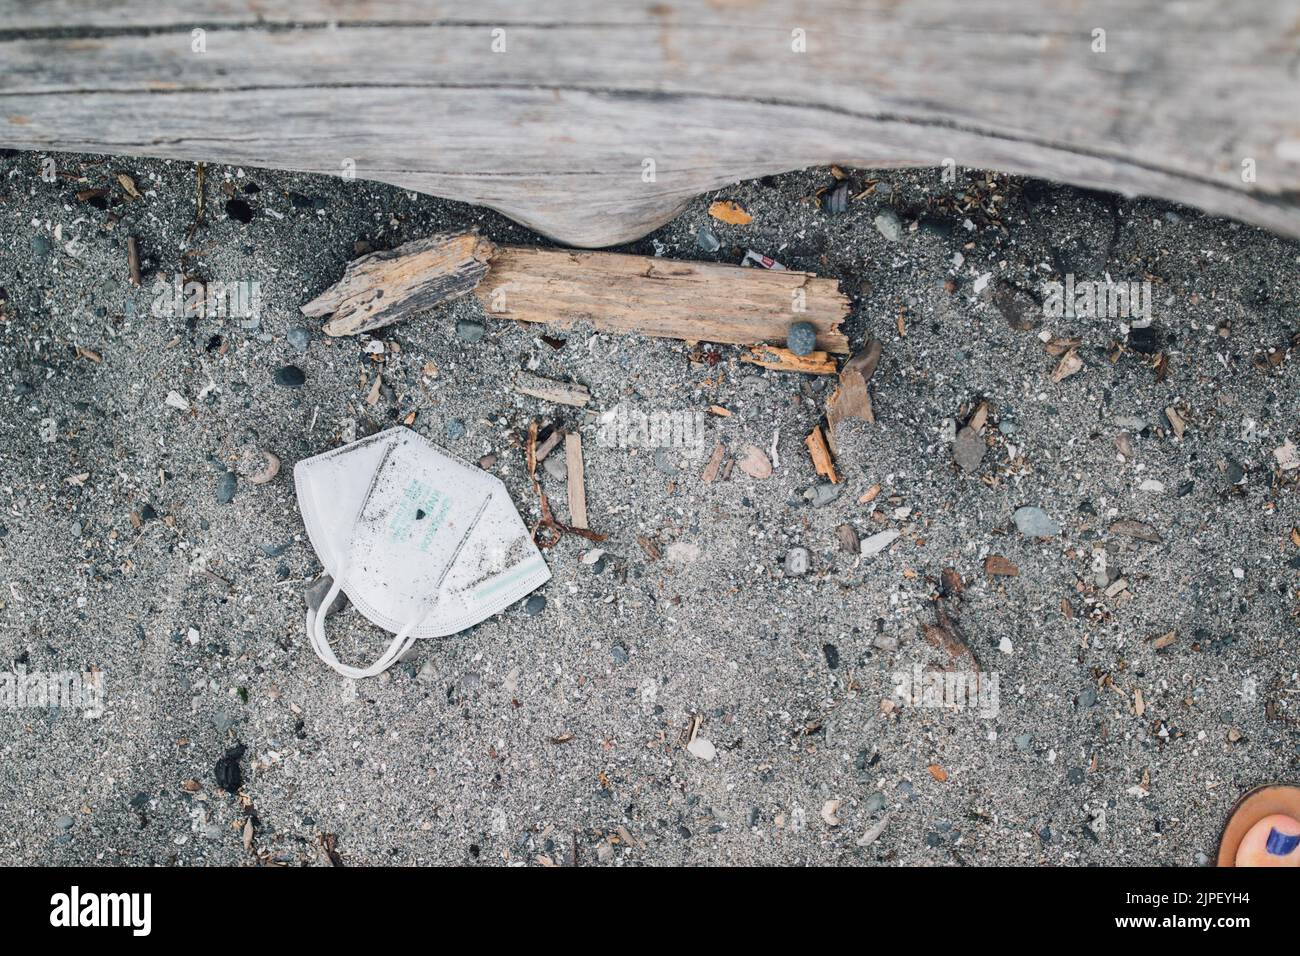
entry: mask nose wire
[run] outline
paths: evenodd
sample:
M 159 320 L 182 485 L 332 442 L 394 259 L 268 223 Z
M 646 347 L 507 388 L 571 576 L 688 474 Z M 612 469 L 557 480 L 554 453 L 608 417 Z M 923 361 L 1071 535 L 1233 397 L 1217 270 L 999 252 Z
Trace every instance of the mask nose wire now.
M 376 676 L 386 670 L 410 648 L 418 638 L 413 633 L 433 612 L 443 583 L 465 545 L 492 501 L 493 495 L 489 494 L 481 504 L 457 546 L 442 570 L 433 589 L 434 601 L 400 630 L 388 646 L 383 655 L 368 667 L 358 668 L 340 663 L 325 635 L 324 624 L 348 574 L 348 565 L 344 564 L 333 578 L 330 588 L 310 624 L 309 634 L 313 649 L 323 661 L 341 675 L 354 679 Z

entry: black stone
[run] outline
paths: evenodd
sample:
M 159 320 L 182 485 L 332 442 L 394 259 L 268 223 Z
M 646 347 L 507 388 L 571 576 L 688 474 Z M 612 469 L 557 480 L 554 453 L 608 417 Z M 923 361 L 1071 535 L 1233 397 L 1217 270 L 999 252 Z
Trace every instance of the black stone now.
M 233 794 L 239 790 L 243 781 L 240 762 L 246 751 L 246 747 L 240 744 L 227 751 L 225 755 L 216 762 L 214 769 L 214 774 L 217 785 L 223 790 Z
M 1135 327 L 1130 329 L 1128 340 L 1128 344 L 1131 349 L 1142 354 L 1154 354 L 1160 351 L 1164 346 L 1164 337 L 1157 326 L 1153 324 L 1145 327 Z
M 276 370 L 273 377 L 275 384 L 289 388 L 300 388 L 305 384 L 306 376 L 302 369 L 293 365 L 286 365 Z
M 238 199 L 229 199 L 225 205 L 225 211 L 230 218 L 242 223 L 247 224 L 251 222 L 254 214 L 251 206 L 245 201 Z

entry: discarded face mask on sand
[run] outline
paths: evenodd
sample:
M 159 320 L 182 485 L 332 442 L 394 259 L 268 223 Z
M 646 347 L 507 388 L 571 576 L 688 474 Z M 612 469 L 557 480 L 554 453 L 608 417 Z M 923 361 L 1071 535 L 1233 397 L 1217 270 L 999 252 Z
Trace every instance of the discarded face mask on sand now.
M 309 538 L 332 584 L 317 610 L 308 605 L 305 626 L 316 654 L 338 673 L 353 678 L 377 676 L 397 661 L 417 639 L 450 636 L 499 612 L 549 580 L 550 572 L 499 479 L 477 468 L 459 462 L 410 429 L 398 427 L 299 462 L 294 469 L 296 493 Z M 368 667 L 352 667 L 339 662 L 323 628 L 341 589 L 366 619 L 395 635 L 383 654 Z

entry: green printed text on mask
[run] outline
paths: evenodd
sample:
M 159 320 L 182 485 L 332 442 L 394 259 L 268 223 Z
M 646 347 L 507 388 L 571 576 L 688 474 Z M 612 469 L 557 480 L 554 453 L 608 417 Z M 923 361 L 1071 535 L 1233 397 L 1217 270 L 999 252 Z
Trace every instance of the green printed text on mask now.
M 438 531 L 444 523 L 451 506 L 449 498 L 419 479 L 411 479 L 389 521 L 389 537 L 395 543 L 406 543 L 414 539 L 417 548 L 422 552 L 426 551 Z

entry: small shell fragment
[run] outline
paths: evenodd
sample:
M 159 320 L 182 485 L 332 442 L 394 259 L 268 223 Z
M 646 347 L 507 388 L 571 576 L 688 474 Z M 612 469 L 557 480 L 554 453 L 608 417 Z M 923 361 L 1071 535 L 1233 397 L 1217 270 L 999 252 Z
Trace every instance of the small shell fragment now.
M 250 475 L 248 479 L 252 484 L 257 485 L 268 483 L 276 477 L 281 467 L 281 460 L 273 453 L 263 451 L 264 467 L 255 473 Z

